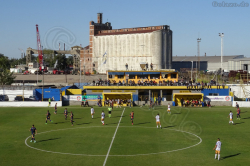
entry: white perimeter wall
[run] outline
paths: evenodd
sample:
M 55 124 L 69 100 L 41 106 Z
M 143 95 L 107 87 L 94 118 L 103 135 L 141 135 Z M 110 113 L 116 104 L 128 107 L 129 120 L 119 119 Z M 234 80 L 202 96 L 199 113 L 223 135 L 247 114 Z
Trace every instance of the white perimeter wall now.
M 239 104 L 239 107 L 250 107 L 250 102 L 245 101 L 233 101 L 233 107 L 236 107 L 236 102 Z
M 9 97 L 9 101 L 14 101 L 15 97 L 18 95 L 23 95 L 24 93 L 24 98 L 28 98 L 29 96 L 33 96 L 33 90 L 23 90 L 25 91 L 21 90 L 0 90 L 0 94 L 3 94 L 8 96 Z
M 140 70 L 140 62 L 148 62 L 149 66 L 152 62 L 155 69 L 161 69 L 162 53 L 162 31 L 160 30 L 149 33 L 128 34 L 116 35 L 94 36 L 93 45 L 93 62 L 98 62 L 98 67 L 97 71 L 100 73 L 106 73 L 106 70 L 125 70 L 125 64 L 128 63 L 129 70 Z M 102 64 L 106 59 L 102 56 L 107 51 L 107 64 Z
M 19 102 L 0 102 L 0 107 L 48 107 L 48 102 L 31 101 L 25 101 L 21 102 L 17 101 Z M 62 106 L 62 101 L 53 101 L 52 100 L 51 105 L 50 107 L 54 107 L 57 102 L 57 106 L 60 107 Z

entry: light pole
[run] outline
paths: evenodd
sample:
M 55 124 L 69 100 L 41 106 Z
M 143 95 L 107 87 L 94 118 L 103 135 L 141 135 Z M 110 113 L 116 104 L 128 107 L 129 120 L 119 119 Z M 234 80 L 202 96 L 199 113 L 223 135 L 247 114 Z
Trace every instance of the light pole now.
M 38 61 L 36 59 L 37 65 L 37 86 L 38 84 Z
M 192 62 L 191 75 L 191 80 L 192 82 L 192 77 L 193 65 L 193 61 L 190 62 Z
M 81 84 L 81 61 L 83 60 L 80 60 L 80 83 L 79 87 Z
M 199 43 L 201 42 L 201 38 L 197 38 L 197 49 L 198 63 L 198 71 L 197 68 L 197 62 L 196 65 L 196 83 L 197 81 L 197 72 L 200 71 L 200 54 Z
M 223 41 L 224 33 L 219 33 L 219 35 L 221 38 L 221 78 L 222 76 L 223 72 L 222 74 L 223 66 Z

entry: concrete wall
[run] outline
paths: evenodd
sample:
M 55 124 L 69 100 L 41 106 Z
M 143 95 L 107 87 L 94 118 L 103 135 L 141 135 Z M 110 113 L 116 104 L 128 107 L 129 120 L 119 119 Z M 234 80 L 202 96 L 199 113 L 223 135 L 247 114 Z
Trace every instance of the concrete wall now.
M 25 101 L 23 102 L 0 102 L 0 107 L 48 107 L 48 102 L 38 102 L 34 101 L 28 102 L 30 101 Z M 53 101 L 52 100 L 51 105 L 50 107 L 54 107 L 57 102 L 57 106 L 60 107 L 62 106 L 62 101 Z
M 232 101 L 211 101 L 211 106 L 232 106 Z
M 98 67 L 97 71 L 100 73 L 106 73 L 106 70 L 126 70 L 125 65 L 127 62 L 129 70 L 140 70 L 140 62 L 144 62 L 153 63 L 155 69 L 162 69 L 162 31 L 160 30 L 149 33 L 139 33 L 118 35 L 114 35 L 94 36 L 93 45 L 93 57 L 92 61 L 98 63 Z M 102 55 L 106 52 L 107 54 L 107 64 L 102 64 L 105 60 L 105 56 Z

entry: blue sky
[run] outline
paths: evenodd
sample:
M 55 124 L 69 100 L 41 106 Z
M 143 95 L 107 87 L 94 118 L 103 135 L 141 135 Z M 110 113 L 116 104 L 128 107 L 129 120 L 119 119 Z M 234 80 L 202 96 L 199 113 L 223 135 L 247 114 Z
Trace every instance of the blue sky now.
M 29 47 L 37 49 L 35 24 L 39 24 L 39 27 L 42 45 L 47 48 L 58 49 L 58 43 L 61 42 L 61 49 L 64 42 L 67 48 L 76 45 L 80 45 L 84 46 L 88 45 L 89 40 L 88 36 L 89 32 L 89 21 L 97 21 L 97 12 L 103 12 L 103 22 L 110 21 L 114 29 L 136 27 L 162 25 L 169 25 L 173 33 L 173 56 L 191 56 L 197 54 L 197 38 L 201 37 L 200 50 L 201 57 L 206 52 L 208 56 L 220 55 L 220 38 L 217 34 L 221 32 L 225 34 L 224 41 L 224 55 L 241 55 L 250 56 L 250 49 L 249 45 L 250 37 L 250 23 L 249 19 L 250 15 L 250 7 L 212 7 L 213 0 L 209 0 L 203 1 L 199 0 L 195 1 L 154 0 L 121 0 L 73 0 L 67 1 L 63 0 L 59 1 L 45 0 L 41 1 L 17 0 L 0 1 L 0 52 L 11 58 L 13 57 L 17 58 L 21 57 L 21 53 L 18 48 L 25 50 Z M 243 1 L 224 1 L 226 3 L 242 3 Z M 215 2 L 222 3 L 223 1 L 217 1 Z M 250 1 L 243 2 L 250 4 Z

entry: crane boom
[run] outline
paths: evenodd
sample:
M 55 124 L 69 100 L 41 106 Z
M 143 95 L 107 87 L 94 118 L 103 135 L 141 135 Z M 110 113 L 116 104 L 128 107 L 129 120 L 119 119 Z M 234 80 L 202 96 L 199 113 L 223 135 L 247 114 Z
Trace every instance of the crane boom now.
M 43 57 L 42 50 L 41 46 L 40 37 L 38 26 L 38 24 L 36 24 L 36 28 L 37 42 L 38 57 L 40 68 L 40 72 L 41 70 L 41 69 L 43 65 Z

